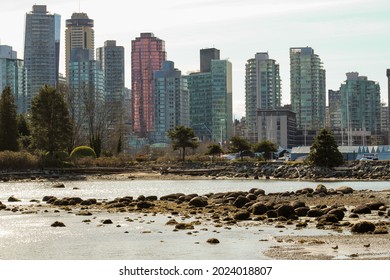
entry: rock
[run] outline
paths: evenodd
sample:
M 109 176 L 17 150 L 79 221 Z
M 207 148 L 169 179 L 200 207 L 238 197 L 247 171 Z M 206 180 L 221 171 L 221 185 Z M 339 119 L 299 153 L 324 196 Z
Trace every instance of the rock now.
M 270 218 L 277 218 L 278 214 L 277 214 L 276 210 L 268 210 L 266 213 L 267 217 Z
M 146 199 L 144 195 L 140 195 L 139 197 L 138 195 L 137 201 L 145 201 L 145 199 Z
M 174 219 L 169 220 L 166 224 L 167 225 L 176 225 L 179 223 Z
M 52 196 L 44 196 L 42 200 L 43 202 L 47 202 L 52 199 L 56 199 L 56 197 Z
M 259 202 L 254 204 L 251 207 L 252 213 L 255 215 L 262 215 L 266 213 L 268 209 L 267 206 L 262 203 Z
M 61 222 L 57 221 L 55 222 L 50 226 L 53 227 L 65 227 L 65 224 Z
M 295 211 L 296 215 L 299 217 L 303 217 L 307 216 L 307 214 L 310 209 L 309 207 L 298 207 L 300 208 L 296 208 Z
M 102 222 L 104 224 L 113 224 L 112 220 L 111 219 L 107 219 Z
M 186 195 L 182 193 L 177 193 L 175 194 L 171 194 L 163 196 L 160 197 L 160 200 L 164 200 L 173 201 L 178 199 L 179 197 L 184 196 Z
M 288 218 L 292 215 L 294 215 L 296 214 L 293 207 L 289 205 L 282 205 L 275 211 L 277 211 L 277 215 L 278 217 L 282 216 L 286 218 Z
M 320 184 L 316 187 L 315 191 L 318 193 L 325 193 L 325 194 L 327 193 L 327 189 L 324 185 Z
M 294 209 L 302 207 L 305 207 L 306 206 L 304 202 L 302 201 L 292 201 L 290 204 Z
M 65 188 L 65 185 L 62 183 L 58 183 L 56 184 L 55 184 L 51 187 L 54 188 Z
M 333 209 L 329 211 L 328 214 L 331 215 L 335 215 L 337 217 L 338 221 L 342 221 L 345 215 L 344 216 L 344 211 L 340 209 Z
M 371 209 L 366 205 L 360 205 L 358 206 L 353 209 L 352 210 L 353 213 L 358 214 L 369 214 L 371 213 Z
M 364 221 L 360 222 L 359 222 L 353 225 L 351 229 L 351 232 L 356 233 L 363 233 L 374 232 L 376 228 L 374 224 L 370 222 Z
M 206 207 L 208 205 L 208 201 L 206 197 L 202 197 L 198 196 L 199 197 L 195 197 L 190 200 L 189 203 L 190 206 L 199 207 Z
M 215 238 L 211 238 L 207 240 L 207 243 L 212 244 L 218 244 L 221 242 L 217 239 Z
M 322 210 L 318 209 L 314 208 L 316 209 L 311 209 L 307 212 L 307 216 L 310 217 L 319 217 L 325 214 Z
M 388 231 L 386 227 L 378 227 L 374 230 L 374 234 L 388 234 Z
M 349 218 L 359 218 L 359 215 L 355 213 L 353 213 L 349 215 Z
M 385 206 L 385 204 L 381 202 L 373 202 L 371 203 L 367 203 L 366 206 L 370 208 L 372 210 L 378 210 L 381 208 L 379 207 Z
M 346 186 L 340 186 L 342 187 L 338 187 L 336 190 L 336 192 L 340 192 L 344 194 L 349 194 L 353 193 L 354 190 L 350 187 Z
M 141 201 L 137 203 L 137 208 L 140 209 L 148 209 L 154 207 L 154 204 L 150 202 L 146 201 Z
M 93 214 L 91 212 L 87 211 L 81 211 L 75 215 L 82 216 L 90 216 Z
M 151 201 L 156 201 L 158 199 L 157 196 L 148 196 L 144 198 L 146 199 L 144 200 Z
M 8 198 L 8 202 L 20 202 L 21 200 L 16 198 L 13 196 L 12 196 Z
M 234 219 L 237 220 L 248 220 L 250 217 L 250 213 L 247 211 L 241 211 L 239 212 L 234 215 Z
M 320 223 L 325 223 L 323 222 L 331 223 L 335 223 L 339 222 L 339 221 L 338 217 L 334 214 L 329 214 L 328 212 L 328 214 L 321 216 L 319 220 Z
M 250 199 L 247 198 L 243 196 L 239 196 L 234 202 L 233 205 L 238 208 L 242 208 L 246 203 L 250 202 Z
M 189 223 L 179 223 L 175 225 L 175 229 L 180 230 L 190 230 L 194 229 L 194 228 L 193 224 Z

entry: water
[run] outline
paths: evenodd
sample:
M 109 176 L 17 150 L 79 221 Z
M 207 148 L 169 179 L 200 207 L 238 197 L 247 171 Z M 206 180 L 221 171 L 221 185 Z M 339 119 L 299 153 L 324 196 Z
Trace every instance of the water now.
M 278 229 L 255 222 L 244 222 L 230 228 L 217 228 L 210 222 L 204 221 L 193 230 L 174 232 L 172 226 L 164 225 L 171 217 L 163 215 L 148 215 L 129 213 L 111 213 L 101 212 L 87 217 L 79 216 L 62 210 L 56 214 L 52 207 L 47 213 L 38 209 L 39 214 L 20 214 L 22 212 L 0 211 L 0 259 L 56 259 L 60 260 L 71 259 L 111 260 L 116 259 L 231 259 L 266 259 L 263 253 L 269 246 L 278 245 L 274 237 L 278 235 L 296 235 L 339 234 L 334 232 L 326 232 L 313 229 L 295 230 L 294 226 L 283 229 Z M 27 205 L 31 199 L 41 200 L 46 195 L 53 195 L 59 197 L 77 196 L 83 198 L 112 199 L 125 196 L 152 195 L 160 196 L 179 192 L 188 194 L 193 193 L 201 194 L 241 190 L 246 191 L 255 187 L 263 189 L 268 192 L 292 191 L 306 187 L 314 187 L 319 183 L 291 181 L 227 180 L 199 180 L 167 181 L 130 180 L 126 181 L 93 181 L 65 182 L 66 189 L 54 189 L 51 182 L 7 183 L 0 183 L 0 199 L 4 204 L 12 205 L 6 201 L 12 195 L 22 201 L 14 205 Z M 348 185 L 357 190 L 363 189 L 384 190 L 390 187 L 389 182 L 333 182 L 324 184 L 329 188 L 336 188 L 342 185 Z M 67 226 L 63 228 L 54 228 L 50 226 L 54 221 L 61 221 Z M 206 242 L 209 238 L 218 238 L 221 243 L 217 245 L 211 245 Z M 113 225 L 102 225 L 103 219 L 112 219 Z M 174 217 L 179 223 L 183 217 Z M 82 222 L 87 219 L 91 219 L 89 223 Z

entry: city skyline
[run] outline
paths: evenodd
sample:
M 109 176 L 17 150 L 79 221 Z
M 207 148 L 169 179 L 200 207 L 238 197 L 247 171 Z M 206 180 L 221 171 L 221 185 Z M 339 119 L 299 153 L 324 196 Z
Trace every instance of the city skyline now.
M 381 100 L 387 103 L 387 82 L 386 71 L 390 63 L 390 53 L 387 49 L 389 45 L 390 23 L 388 16 L 390 9 L 390 2 L 383 0 L 376 0 L 369 2 L 361 0 L 323 0 L 314 2 L 306 0 L 277 0 L 272 2 L 248 0 L 195 0 L 183 2 L 175 0 L 159 1 L 145 1 L 131 4 L 123 0 L 110 0 L 112 16 L 108 16 L 106 4 L 90 0 L 70 1 L 49 0 L 38 3 L 28 0 L 21 0 L 16 3 L 3 3 L 0 18 L 1 26 L 12 26 L 12 28 L 4 28 L 0 34 L 0 44 L 11 46 L 18 54 L 18 58 L 23 58 L 25 14 L 31 11 L 33 4 L 46 5 L 49 12 L 61 15 L 60 73 L 65 73 L 65 20 L 70 18 L 73 12 L 84 12 L 95 21 L 95 48 L 102 47 L 107 40 L 116 40 L 117 44 L 125 47 L 125 76 L 126 86 L 131 88 L 131 41 L 142 32 L 151 32 L 166 42 L 167 60 L 175 61 L 175 65 L 183 74 L 199 70 L 198 54 L 200 49 L 214 47 L 221 50 L 221 59 L 229 58 L 233 66 L 233 113 L 238 118 L 245 115 L 245 62 L 258 52 L 269 52 L 279 64 L 282 84 L 282 104 L 290 103 L 289 48 L 311 46 L 321 57 L 327 74 L 326 78 L 327 82 L 326 90 L 337 90 L 345 80 L 345 72 L 357 72 L 379 83 L 381 88 Z M 150 11 L 150 18 L 138 11 Z

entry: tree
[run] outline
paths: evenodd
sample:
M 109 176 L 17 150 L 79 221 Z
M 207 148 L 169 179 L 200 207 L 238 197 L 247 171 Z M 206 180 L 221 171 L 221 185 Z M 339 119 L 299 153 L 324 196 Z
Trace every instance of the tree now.
M 182 161 L 185 161 L 185 151 L 186 147 L 195 149 L 199 145 L 192 128 L 183 126 L 178 126 L 173 130 L 168 131 L 168 137 L 170 138 L 173 149 L 176 150 L 181 148 L 182 150 Z
M 0 98 L 0 151 L 8 150 L 11 151 L 16 151 L 19 149 L 18 138 L 18 132 L 16 114 L 16 106 L 14 102 L 14 98 L 11 92 L 11 88 L 7 85 L 4 89 Z
M 331 168 L 342 164 L 344 160 L 342 155 L 339 151 L 333 134 L 329 131 L 323 128 L 317 136 L 313 144 L 310 149 L 310 153 L 308 159 L 309 163 L 313 165 Z
M 48 151 L 52 156 L 55 151 L 61 151 L 69 148 L 72 132 L 72 126 L 67 107 L 62 95 L 53 88 L 49 86 L 45 85 L 40 91 L 38 95 L 34 97 L 31 103 L 31 129 L 32 141 L 36 148 L 46 151 Z
M 29 125 L 24 114 L 19 114 L 17 117 L 17 127 L 19 136 L 19 140 L 20 144 L 23 149 L 28 149 L 31 143 L 31 135 Z
M 260 142 L 255 144 L 253 148 L 254 152 L 257 153 L 262 153 L 264 157 L 265 160 L 268 160 L 272 158 L 272 154 L 273 152 L 277 152 L 278 148 L 278 146 L 274 143 L 270 141 L 266 140 L 264 140 Z
M 220 145 L 213 143 L 215 144 L 210 144 L 208 147 L 208 149 L 206 153 L 206 155 L 211 155 L 212 157 L 212 161 L 214 161 L 214 159 L 215 155 L 219 155 L 219 154 L 223 153 L 223 151 Z
M 229 150 L 234 153 L 240 153 L 240 154 L 241 159 L 243 159 L 243 155 L 242 154 L 243 151 L 246 151 L 251 149 L 251 146 L 247 139 L 237 136 L 233 136 L 230 141 Z

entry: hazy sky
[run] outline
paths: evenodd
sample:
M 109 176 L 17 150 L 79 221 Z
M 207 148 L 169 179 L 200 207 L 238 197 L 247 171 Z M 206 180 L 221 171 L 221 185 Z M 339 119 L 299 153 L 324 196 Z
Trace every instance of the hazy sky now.
M 237 118 L 245 115 L 245 62 L 259 52 L 268 52 L 270 57 L 280 64 L 282 86 L 283 104 L 290 103 L 289 72 L 289 48 L 310 46 L 320 56 L 326 69 L 327 89 L 337 90 L 346 78 L 345 72 L 356 72 L 380 83 L 383 102 L 387 102 L 387 86 L 386 69 L 390 67 L 390 0 L 192 0 L 113 0 L 107 1 L 85 0 L 48 0 L 41 2 L 34 0 L 2 1 L 0 12 L 0 44 L 11 45 L 18 53 L 18 57 L 23 58 L 25 13 L 31 11 L 34 4 L 47 5 L 49 12 L 61 14 L 61 72 L 64 73 L 64 48 L 65 20 L 70 18 L 73 12 L 84 12 L 95 21 L 95 47 L 102 47 L 105 40 L 116 40 L 117 44 L 125 47 L 126 65 L 126 86 L 131 88 L 131 41 L 142 32 L 151 32 L 165 42 L 168 59 L 174 61 L 176 67 L 184 73 L 199 69 L 199 49 L 213 47 L 221 49 L 221 59 L 229 59 L 233 65 L 233 110 Z

